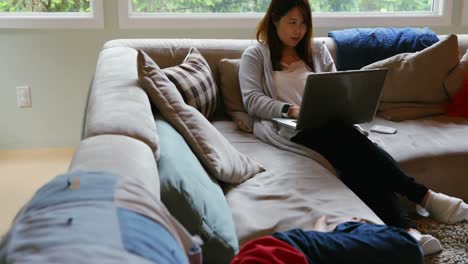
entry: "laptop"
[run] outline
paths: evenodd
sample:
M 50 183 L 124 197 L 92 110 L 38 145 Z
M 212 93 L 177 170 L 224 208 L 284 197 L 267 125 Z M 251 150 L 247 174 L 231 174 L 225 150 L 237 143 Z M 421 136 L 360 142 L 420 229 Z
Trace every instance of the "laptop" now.
M 273 119 L 278 125 L 285 126 L 292 129 L 299 130 L 318 127 L 330 122 L 341 122 L 347 124 L 358 124 L 372 121 L 375 116 L 377 109 L 383 90 L 384 83 L 388 69 L 368 69 L 364 70 L 355 70 L 319 73 L 312 73 L 308 75 L 306 82 L 298 119 L 278 118 Z

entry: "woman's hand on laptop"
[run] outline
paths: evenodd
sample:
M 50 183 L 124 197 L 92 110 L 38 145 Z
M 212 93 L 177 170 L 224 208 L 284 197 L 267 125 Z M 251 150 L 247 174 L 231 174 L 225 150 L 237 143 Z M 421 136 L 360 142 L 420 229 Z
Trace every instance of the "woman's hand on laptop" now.
M 288 118 L 298 119 L 299 115 L 300 107 L 296 105 L 291 105 L 287 114 Z

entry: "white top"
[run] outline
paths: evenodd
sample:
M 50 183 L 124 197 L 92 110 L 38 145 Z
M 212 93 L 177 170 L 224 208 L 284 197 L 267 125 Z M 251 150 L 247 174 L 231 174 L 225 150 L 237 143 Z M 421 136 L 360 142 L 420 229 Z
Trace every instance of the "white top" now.
M 306 82 L 307 76 L 311 71 L 301 59 L 288 65 L 282 63 L 281 65 L 285 68 L 281 71 L 273 71 L 273 78 L 272 87 L 277 100 L 288 103 L 300 106 L 302 99 Z M 296 135 L 299 131 L 282 126 L 278 126 L 278 134 L 283 137 L 289 140 Z
M 246 109 L 253 121 L 253 134 L 258 138 L 264 142 L 280 149 L 308 157 L 316 161 L 332 171 L 334 171 L 333 166 L 322 155 L 307 147 L 290 141 L 278 134 L 277 125 L 271 119 L 281 117 L 281 109 L 285 104 L 275 98 L 272 93 L 273 73 L 270 50 L 266 43 L 258 43 L 249 47 L 243 52 L 240 63 L 239 72 L 239 81 L 244 105 Z M 326 72 L 337 71 L 332 56 L 323 41 L 318 40 L 313 42 L 313 51 L 311 59 L 313 63 L 314 72 Z
M 272 84 L 273 92 L 277 100 L 288 103 L 300 106 L 301 104 L 303 94 L 307 76 L 311 71 L 301 59 L 288 65 L 286 64 L 281 64 L 285 69 L 281 71 L 273 71 L 273 80 Z

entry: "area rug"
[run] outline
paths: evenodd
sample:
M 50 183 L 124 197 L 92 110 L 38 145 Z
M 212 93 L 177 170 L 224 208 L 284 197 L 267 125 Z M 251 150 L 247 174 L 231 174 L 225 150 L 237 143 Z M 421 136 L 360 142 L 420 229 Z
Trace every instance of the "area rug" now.
M 416 224 L 421 233 L 430 234 L 440 240 L 444 250 L 440 253 L 432 256 L 425 257 L 425 264 L 468 264 L 468 222 L 464 222 L 452 225 L 445 224 L 429 219 L 416 219 Z

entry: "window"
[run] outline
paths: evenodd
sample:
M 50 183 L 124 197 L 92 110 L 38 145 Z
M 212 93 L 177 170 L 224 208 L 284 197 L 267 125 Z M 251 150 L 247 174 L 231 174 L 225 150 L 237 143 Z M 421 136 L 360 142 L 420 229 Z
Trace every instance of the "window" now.
M 119 0 L 120 24 L 122 28 L 165 28 L 198 27 L 221 28 L 254 28 L 269 4 L 271 0 L 179 0 L 175 1 L 161 0 Z M 422 26 L 451 24 L 452 0 L 310 0 L 313 9 L 314 25 L 319 26 L 340 27 L 351 26 Z
M 103 13 L 102 0 L 0 0 L 0 28 L 103 28 Z

